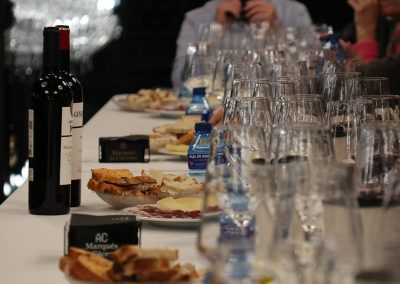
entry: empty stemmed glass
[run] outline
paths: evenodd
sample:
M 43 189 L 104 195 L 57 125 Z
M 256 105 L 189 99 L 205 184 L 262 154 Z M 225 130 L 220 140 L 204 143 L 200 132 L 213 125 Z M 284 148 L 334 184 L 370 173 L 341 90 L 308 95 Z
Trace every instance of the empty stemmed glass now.
M 316 185 L 322 199 L 323 217 L 323 233 L 324 239 L 333 249 L 335 253 L 335 266 L 332 277 L 338 283 L 352 283 L 354 276 L 358 269 L 361 259 L 361 247 L 359 244 L 361 237 L 361 226 L 357 200 L 356 191 L 353 185 L 353 179 L 354 165 L 346 164 L 335 162 L 317 162 L 313 168 L 312 177 L 312 183 Z
M 333 142 L 335 147 L 335 152 L 337 160 L 347 163 L 354 163 L 358 141 L 359 127 L 362 122 L 373 121 L 375 118 L 374 106 L 372 101 L 361 99 L 346 101 L 332 101 L 328 103 L 327 110 L 327 125 L 331 130 L 333 138 Z
M 340 73 L 327 73 L 323 74 L 322 81 L 322 94 L 324 103 L 326 108 L 327 103 L 331 101 L 338 101 L 351 100 L 356 98 L 361 95 L 360 78 L 360 73 L 356 72 L 344 72 Z
M 390 93 L 389 85 L 389 81 L 387 77 L 364 77 L 362 78 L 361 79 L 361 93 L 363 96 L 367 96 L 372 95 L 372 96 L 385 95 L 389 95 Z
M 305 61 L 282 61 L 273 65 L 272 78 L 272 80 L 278 80 L 284 77 L 306 76 L 308 75 L 307 65 Z
M 203 208 L 197 243 L 199 250 L 212 262 L 216 261 L 219 255 L 219 249 L 222 244 L 233 243 L 240 241 L 247 243 L 250 250 L 254 248 L 256 209 L 263 199 L 263 188 L 259 186 L 254 187 L 250 181 L 252 175 L 247 175 L 248 171 L 236 164 L 233 166 L 227 164 L 212 168 L 214 172 L 210 174 L 204 188 Z
M 224 117 L 223 125 L 241 125 L 258 126 L 269 132 L 272 124 L 272 117 L 270 111 L 271 108 L 269 99 L 265 97 L 243 97 L 239 98 L 231 98 L 227 100 Z
M 295 88 L 296 93 L 301 94 L 320 94 L 320 91 L 318 85 L 318 81 L 316 77 L 312 76 L 297 76 L 292 78 L 293 82 L 294 82 Z
M 360 97 L 362 98 L 374 102 L 375 114 L 376 120 L 383 121 L 389 121 L 393 120 L 398 121 L 400 120 L 400 96 L 394 95 L 371 95 L 367 96 Z
M 188 48 L 187 56 L 184 68 L 182 77 L 183 81 L 184 92 L 182 93 L 188 94 L 192 93 L 193 88 L 198 87 L 206 87 L 208 92 L 210 92 L 211 81 L 212 73 L 214 69 L 215 61 L 215 47 L 213 43 L 209 42 L 197 42 L 199 43 L 192 44 Z
M 287 95 L 291 95 L 296 93 L 295 90 L 295 85 L 292 79 L 290 78 L 286 78 L 274 81 L 271 82 L 272 92 L 272 102 L 274 103 L 281 97 Z
M 233 83 L 235 79 L 260 79 L 264 77 L 262 68 L 260 63 L 230 63 L 226 69 L 225 84 L 224 97 L 223 102 L 225 102 L 227 98 L 231 96 L 232 89 L 233 87 Z
M 294 95 L 285 95 L 280 97 L 275 103 L 273 107 L 273 124 L 279 124 L 293 122 L 321 123 L 323 123 L 324 119 L 324 114 L 323 110 L 322 99 L 320 95 L 315 95 L 309 94 L 304 95 L 300 94 L 296 94 Z
M 330 132 L 328 128 L 321 124 L 307 123 L 291 123 L 286 125 L 280 125 L 272 132 L 271 139 L 270 150 L 272 161 L 275 167 L 275 172 L 278 190 L 282 192 L 288 192 L 294 194 L 294 205 L 300 219 L 306 240 L 311 240 L 315 232 L 321 232 L 320 216 L 321 212 L 321 201 L 319 193 L 311 182 L 311 174 L 313 165 L 315 161 L 331 161 L 335 159 L 333 144 Z M 288 176 L 290 181 L 286 180 Z
M 399 279 L 398 270 L 392 261 L 398 259 L 398 253 L 400 249 L 400 237 L 397 225 L 400 216 L 398 191 L 394 190 L 399 183 L 400 128 L 397 122 L 389 121 L 383 122 L 382 121 L 362 123 L 360 138 L 357 153 L 355 171 L 355 187 L 357 191 L 362 225 L 362 236 L 361 241 L 363 257 L 360 270 L 357 276 L 359 280 L 373 279 L 378 283 L 398 283 Z

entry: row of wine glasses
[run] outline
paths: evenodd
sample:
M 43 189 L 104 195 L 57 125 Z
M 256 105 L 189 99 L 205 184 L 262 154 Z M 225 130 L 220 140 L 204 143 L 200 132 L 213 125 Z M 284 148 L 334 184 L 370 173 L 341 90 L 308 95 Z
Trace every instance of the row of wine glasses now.
M 233 269 L 235 261 L 248 268 L 237 277 L 274 278 L 284 282 L 287 277 L 300 279 L 298 283 L 330 283 L 326 282 L 301 282 L 326 276 L 329 271 L 329 278 L 347 280 L 357 277 L 362 280 L 373 269 L 374 277 L 385 277 L 392 280 L 397 275 L 392 264 L 387 264 L 388 260 L 398 260 L 397 254 L 390 250 L 400 248 L 396 226 L 399 196 L 399 179 L 397 162 L 400 150 L 400 126 L 395 122 L 361 122 L 360 141 L 355 165 L 334 162 L 335 156 L 330 129 L 322 125 L 299 123 L 289 123 L 280 127 L 271 138 L 275 145 L 268 144 L 264 128 L 253 126 L 233 126 L 214 129 L 211 145 L 211 155 L 205 189 L 204 207 L 198 242 L 199 249 L 211 260 L 217 263 L 221 261 Z M 289 258 L 294 262 L 292 272 L 285 276 L 281 275 L 280 257 Z M 262 230 L 258 226 L 266 221 L 272 229 L 267 235 L 256 235 Z M 329 260 L 319 273 L 310 273 L 310 267 L 321 265 L 320 259 Z M 264 261 L 271 265 L 262 274 L 257 268 Z M 254 249 L 261 244 L 268 248 L 262 255 Z M 221 210 L 219 215 L 213 209 L 216 203 Z M 234 253 L 233 259 L 227 258 L 226 253 Z M 234 277 L 229 272 L 224 277 Z M 227 244 L 227 251 L 220 251 Z M 382 242 L 381 237 L 389 242 Z

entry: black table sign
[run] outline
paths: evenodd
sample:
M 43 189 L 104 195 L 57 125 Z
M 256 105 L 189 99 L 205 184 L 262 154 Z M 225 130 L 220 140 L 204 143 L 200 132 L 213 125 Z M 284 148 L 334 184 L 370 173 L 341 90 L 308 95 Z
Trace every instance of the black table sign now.
M 119 215 L 113 215 L 99 216 L 80 214 L 71 214 L 70 220 L 65 227 L 65 241 L 64 254 L 68 254 L 68 247 L 76 247 L 97 253 L 103 256 L 107 256 L 113 251 L 125 244 L 140 245 L 141 233 L 141 222 L 136 220 L 135 216 Z

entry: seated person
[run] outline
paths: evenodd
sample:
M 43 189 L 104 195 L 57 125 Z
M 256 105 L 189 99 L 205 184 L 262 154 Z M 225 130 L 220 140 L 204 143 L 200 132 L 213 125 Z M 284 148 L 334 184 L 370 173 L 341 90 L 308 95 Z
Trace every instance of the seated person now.
M 362 76 L 369 77 L 387 77 L 389 80 L 389 85 L 391 94 L 400 95 L 400 53 L 395 54 L 395 55 L 384 58 L 371 61 L 369 63 L 363 64 L 356 70 L 361 72 Z
M 377 39 L 378 19 L 380 15 L 391 18 L 398 23 L 400 19 L 400 0 L 348 0 L 348 2 L 353 8 L 355 13 L 356 43 L 351 47 L 352 51 L 366 63 L 372 60 L 379 58 L 379 43 Z M 400 52 L 400 25 L 397 23 L 395 29 L 391 36 L 388 44 L 386 48 L 386 56 L 390 56 Z
M 187 46 L 191 42 L 198 40 L 198 36 L 199 27 L 203 24 L 208 24 L 215 22 L 227 25 L 240 18 L 242 11 L 242 7 L 241 0 L 211 0 L 203 6 L 186 13 L 177 42 L 177 47 L 172 74 L 172 81 L 175 88 L 180 86 L 181 80 L 181 74 L 184 64 Z M 243 8 L 243 12 L 247 21 L 251 23 L 262 22 L 266 21 L 284 27 L 293 27 L 298 28 L 311 26 L 311 19 L 307 10 L 303 4 L 290 0 L 247 0 Z

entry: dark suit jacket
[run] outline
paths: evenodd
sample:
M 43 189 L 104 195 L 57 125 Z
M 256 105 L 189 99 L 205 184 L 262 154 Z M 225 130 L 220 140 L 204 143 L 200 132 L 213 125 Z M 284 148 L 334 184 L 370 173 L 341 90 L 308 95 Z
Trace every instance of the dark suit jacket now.
M 391 94 L 400 95 L 400 54 L 372 61 L 366 64 L 360 65 L 359 70 L 362 74 L 362 76 L 369 77 L 388 77 L 389 81 Z

